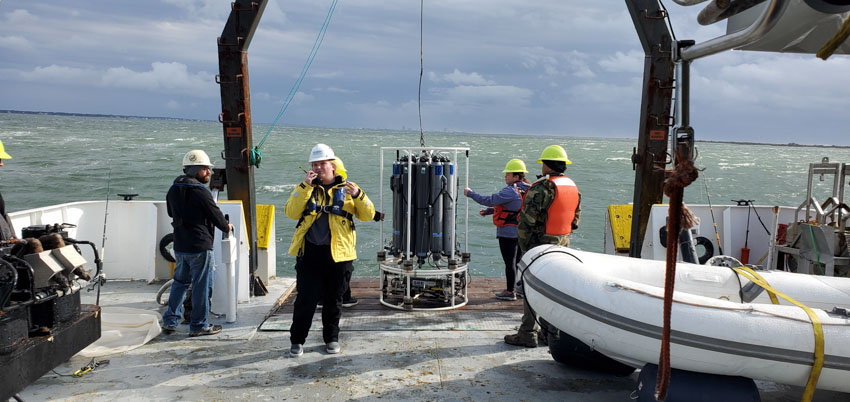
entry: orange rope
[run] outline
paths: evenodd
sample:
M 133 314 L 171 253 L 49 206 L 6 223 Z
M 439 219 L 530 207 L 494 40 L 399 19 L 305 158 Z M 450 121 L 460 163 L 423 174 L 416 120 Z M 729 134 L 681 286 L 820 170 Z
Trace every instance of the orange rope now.
M 676 154 L 677 164 L 674 170 L 668 172 L 668 177 L 665 181 L 664 193 L 669 197 L 669 204 L 667 224 L 667 234 L 665 292 L 663 306 L 663 325 L 662 340 L 657 374 L 655 398 L 660 401 L 665 400 L 668 388 L 671 370 L 670 363 L 670 350 L 671 314 L 675 276 L 675 272 L 679 240 L 679 234 L 682 226 L 683 196 L 684 189 L 698 177 L 698 171 L 690 159 L 683 160 L 681 153 Z

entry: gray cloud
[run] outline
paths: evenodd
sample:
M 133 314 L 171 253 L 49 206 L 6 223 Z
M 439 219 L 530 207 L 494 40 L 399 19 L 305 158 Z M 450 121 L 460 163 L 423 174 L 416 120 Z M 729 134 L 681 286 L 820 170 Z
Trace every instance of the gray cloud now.
M 149 71 L 134 71 L 125 67 L 113 67 L 103 70 L 87 69 L 55 65 L 35 68 L 31 71 L 19 72 L 20 77 L 26 81 L 74 86 L 96 85 L 102 87 L 132 89 L 156 92 L 177 93 L 198 97 L 214 97 L 218 95 L 217 88 L 211 78 L 211 74 L 204 72 L 190 73 L 186 65 L 178 63 L 153 62 Z
M 635 137 L 640 103 L 644 56 L 624 2 L 564 0 L 493 0 L 485 4 L 472 1 L 425 2 L 423 37 L 425 79 L 422 84 L 422 114 L 427 128 L 467 131 Z M 229 3 L 216 0 L 163 0 L 140 3 L 97 0 L 70 3 L 57 0 L 3 2 L 0 8 L 0 86 L 0 109 L 50 108 L 57 111 L 134 114 L 214 119 L 220 92 L 213 78 L 218 69 L 216 40 L 230 11 Z M 280 124 L 350 127 L 400 128 L 418 126 L 419 32 L 419 3 L 380 0 L 339 2 L 322 45 L 300 89 Z M 692 120 L 701 139 L 743 139 L 739 132 L 747 126 L 747 140 L 800 143 L 799 133 L 807 132 L 807 140 L 850 145 L 841 132 L 850 122 L 845 112 L 850 84 L 847 56 L 837 55 L 825 63 L 809 55 L 788 55 L 748 52 L 726 52 L 693 63 Z M 269 2 L 249 52 L 253 121 L 270 123 L 299 75 L 331 2 L 293 0 Z M 724 23 L 703 27 L 694 22 L 698 8 L 667 4 L 677 38 L 704 41 L 725 33 Z M 86 100 L 75 95 L 83 85 L 98 94 Z M 137 100 L 131 109 L 121 101 L 131 96 Z M 762 133 L 749 128 L 764 125 Z
M 32 43 L 25 38 L 21 36 L 11 35 L 13 36 L 0 36 L 0 48 L 6 48 L 13 49 L 24 50 L 32 48 Z
M 486 79 L 478 73 L 474 72 L 470 73 L 464 73 L 455 68 L 452 73 L 442 74 L 437 74 L 434 72 L 429 72 L 429 79 L 434 82 L 446 82 L 457 85 L 490 85 L 495 84 L 491 81 Z
M 316 89 L 319 91 L 324 91 L 333 93 L 346 94 L 354 94 L 358 92 L 359 91 L 350 90 L 342 88 L 332 87 L 328 87 L 326 88 Z
M 620 72 L 642 74 L 644 66 L 643 59 L 644 54 L 642 52 L 635 50 L 625 52 L 617 51 L 612 55 L 599 60 L 598 65 L 605 70 L 611 72 Z
M 31 81 L 62 84 L 88 83 L 97 78 L 98 74 L 95 70 L 91 70 L 64 66 L 54 65 L 43 67 L 35 67 L 32 71 L 24 72 L 19 72 L 20 77 L 26 81 Z
M 500 85 L 486 85 L 482 86 L 462 85 L 447 89 L 444 93 L 446 95 L 445 99 L 459 106 L 467 104 L 473 104 L 479 107 L 491 104 L 524 105 L 528 104 L 530 97 L 534 94 L 531 90 L 512 86 Z
M 153 62 L 151 70 L 138 72 L 122 67 L 108 68 L 102 77 L 101 82 L 104 86 L 139 89 L 149 91 L 156 91 L 163 90 L 167 92 L 173 92 L 202 97 L 209 97 L 218 95 L 218 88 L 211 79 L 211 74 L 204 72 L 190 73 L 186 65 L 174 62 L 167 63 L 163 62 Z

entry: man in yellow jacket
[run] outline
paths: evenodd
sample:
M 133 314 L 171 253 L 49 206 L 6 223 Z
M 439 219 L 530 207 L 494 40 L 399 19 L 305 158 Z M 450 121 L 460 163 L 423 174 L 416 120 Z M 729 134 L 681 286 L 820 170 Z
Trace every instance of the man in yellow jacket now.
M 366 195 L 355 183 L 344 180 L 336 171 L 334 151 L 325 144 L 317 144 L 312 150 L 309 160 L 312 169 L 306 173 L 304 181 L 296 186 L 285 205 L 285 214 L 290 218 L 298 221 L 288 253 L 296 257 L 296 297 L 290 334 L 291 345 L 290 352 L 291 357 L 301 356 L 317 304 L 322 299 L 323 338 L 328 354 L 340 353 L 341 348 L 339 341 L 339 322 L 341 315 L 342 296 L 347 286 L 345 271 L 353 270 L 352 263 L 356 258 L 356 236 L 354 218 L 362 221 L 371 220 L 375 214 L 374 206 Z

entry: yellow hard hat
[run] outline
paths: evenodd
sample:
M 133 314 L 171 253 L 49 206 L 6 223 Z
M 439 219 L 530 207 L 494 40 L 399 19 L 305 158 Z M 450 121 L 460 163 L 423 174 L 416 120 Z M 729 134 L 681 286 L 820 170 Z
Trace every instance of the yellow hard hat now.
M 522 160 L 518 159 L 512 159 L 508 161 L 502 173 L 528 173 L 528 171 L 525 164 Z
M 0 143 L 0 159 L 12 159 L 12 155 L 11 157 L 5 150 L 5 148 L 1 140 Z
M 550 145 L 544 149 L 539 160 L 536 161 L 542 164 L 543 160 L 558 161 L 564 162 L 566 164 L 571 164 L 571 161 L 567 158 L 567 153 L 564 148 L 559 145 Z
M 343 180 L 347 180 L 347 173 L 346 171 L 343 163 L 339 157 L 335 157 L 334 162 L 336 168 L 335 170 L 337 174 L 341 176 Z

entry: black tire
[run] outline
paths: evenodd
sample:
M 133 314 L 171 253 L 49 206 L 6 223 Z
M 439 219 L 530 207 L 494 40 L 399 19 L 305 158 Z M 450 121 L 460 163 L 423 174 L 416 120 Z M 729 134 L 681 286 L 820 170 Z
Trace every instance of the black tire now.
M 699 236 L 696 239 L 696 246 L 702 246 L 705 250 L 704 254 L 698 257 L 699 264 L 705 264 L 710 258 L 714 256 L 714 247 L 712 241 L 705 237 Z
M 173 233 L 169 233 L 162 238 L 159 243 L 159 249 L 160 253 L 167 261 L 172 263 L 176 262 L 174 255 L 167 248 L 169 244 L 173 243 L 174 235 Z
M 696 242 L 696 246 L 702 246 L 705 250 L 704 254 L 698 257 L 699 264 L 705 264 L 710 258 L 714 256 L 714 252 L 715 250 L 712 242 L 708 238 L 701 236 L 697 236 L 695 240 Z M 664 225 L 659 231 L 660 244 L 666 248 L 667 234 L 667 229 Z
M 611 374 L 617 376 L 627 376 L 634 372 L 635 368 L 610 358 L 597 351 L 592 349 L 581 341 L 551 326 L 548 338 L 549 348 L 550 353 L 555 361 L 577 368 Z

